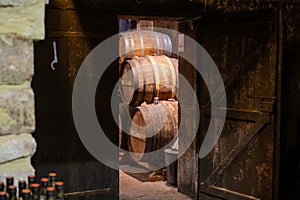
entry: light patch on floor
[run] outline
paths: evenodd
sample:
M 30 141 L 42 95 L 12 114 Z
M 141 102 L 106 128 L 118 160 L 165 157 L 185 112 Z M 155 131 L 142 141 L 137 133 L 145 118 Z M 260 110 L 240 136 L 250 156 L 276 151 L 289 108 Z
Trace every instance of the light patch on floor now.
M 142 182 L 132 177 L 121 171 L 120 172 L 120 200 L 137 200 L 135 199 L 142 200 L 190 200 L 192 199 L 178 192 L 176 187 L 174 187 L 166 185 L 166 181 L 150 182 Z

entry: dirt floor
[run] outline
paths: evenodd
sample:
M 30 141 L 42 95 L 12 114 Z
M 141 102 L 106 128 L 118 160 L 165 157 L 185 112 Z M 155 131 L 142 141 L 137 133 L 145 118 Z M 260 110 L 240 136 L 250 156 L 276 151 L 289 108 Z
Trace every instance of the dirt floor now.
M 142 181 L 121 171 L 120 172 L 120 200 L 133 200 L 137 199 L 144 200 L 190 200 L 192 199 L 178 192 L 176 187 L 168 186 L 167 182 L 165 181 L 149 182 Z

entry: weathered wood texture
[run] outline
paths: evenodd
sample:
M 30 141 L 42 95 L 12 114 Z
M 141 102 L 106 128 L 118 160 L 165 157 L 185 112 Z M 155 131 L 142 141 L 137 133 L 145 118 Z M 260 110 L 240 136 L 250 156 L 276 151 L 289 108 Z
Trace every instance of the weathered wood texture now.
M 217 65 L 223 78 L 227 95 L 227 117 L 222 134 L 212 152 L 199 162 L 199 199 L 273 199 L 274 155 L 275 126 L 276 112 L 273 107 L 278 98 L 277 93 L 277 45 L 276 12 L 268 11 L 238 14 L 221 15 L 220 17 L 208 16 L 200 20 L 198 38 L 200 43 L 210 54 Z M 204 138 L 208 124 L 212 120 L 218 123 L 218 117 L 210 119 L 210 101 L 205 84 L 199 84 L 202 109 L 201 114 L 202 118 L 200 132 L 200 139 Z
M 199 0 L 194 1 L 186 0 L 163 0 L 165 1 L 157 0 L 138 0 L 134 1 L 126 0 L 88 0 L 84 1 L 78 0 L 54 0 L 50 2 L 49 8 L 70 9 L 90 10 L 104 12 L 112 12 L 118 14 L 140 15 L 159 16 L 190 16 L 200 14 L 201 9 L 201 5 Z
M 188 144 L 184 144 L 195 135 L 197 131 L 196 119 L 198 115 L 196 107 L 196 99 L 194 99 L 184 105 L 181 103 L 181 107 L 185 107 L 185 110 L 180 110 L 182 116 L 187 115 L 187 113 L 192 113 L 192 118 L 188 119 L 184 119 L 180 116 L 180 126 L 181 130 L 179 130 L 179 154 L 183 156 L 181 156 L 178 161 L 178 191 L 191 197 L 195 198 L 197 197 L 198 179 L 198 158 L 197 151 L 199 148 L 199 143 L 197 138 L 195 138 L 189 148 L 185 149 Z M 181 57 L 179 57 L 179 73 L 188 81 L 195 93 L 197 93 L 198 77 L 199 79 L 196 69 L 187 61 Z M 195 40 L 197 39 L 198 27 L 193 25 L 197 23 L 189 22 L 191 23 L 179 23 L 179 31 L 189 36 Z M 197 48 L 192 44 L 185 43 L 185 48 L 183 52 L 179 52 L 179 56 L 185 55 L 189 55 L 193 58 L 194 63 L 197 63 Z M 182 87 L 183 77 L 180 77 L 179 80 L 179 95 L 178 93 L 179 100 L 189 95 L 186 90 Z M 175 49 L 178 47 L 176 45 Z
M 36 104 L 36 112 L 37 128 L 34 134 L 38 144 L 38 149 L 33 159 L 33 161 L 38 177 L 46 176 L 49 171 L 56 171 L 60 177 L 65 181 L 65 187 L 66 193 L 71 193 L 67 199 L 117 199 L 118 195 L 118 171 L 112 169 L 102 164 L 89 154 L 80 140 L 75 128 L 72 115 L 72 91 L 75 78 L 78 70 L 82 62 L 89 52 L 98 44 L 109 36 L 118 33 L 118 22 L 115 15 L 108 15 L 96 13 L 80 12 L 68 10 L 58 10 L 46 9 L 46 40 L 35 43 L 35 73 L 33 81 L 33 87 L 35 92 Z M 118 79 L 118 63 L 114 63 L 106 71 L 99 83 L 98 90 L 96 94 L 96 108 L 99 120 L 105 132 L 110 131 L 108 136 L 117 146 L 118 142 L 118 129 L 112 118 L 109 110 L 110 100 L 108 93 L 111 93 L 113 87 Z M 58 61 L 54 66 L 55 70 L 51 69 L 50 64 L 54 57 L 52 42 L 56 41 Z M 114 155 L 117 163 L 119 155 Z

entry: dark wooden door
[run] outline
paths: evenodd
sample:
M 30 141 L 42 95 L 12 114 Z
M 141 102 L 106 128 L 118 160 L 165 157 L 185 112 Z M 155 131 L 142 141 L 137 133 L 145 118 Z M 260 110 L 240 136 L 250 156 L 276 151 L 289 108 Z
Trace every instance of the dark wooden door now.
M 75 78 L 78 70 L 83 60 L 92 49 L 102 41 L 118 32 L 118 25 L 117 16 L 110 14 L 101 14 L 94 12 L 71 10 L 66 10 L 50 9 L 51 5 L 46 10 L 46 39 L 35 43 L 35 73 L 33 81 L 33 88 L 35 92 L 36 112 L 36 131 L 34 134 L 38 144 L 37 152 L 33 158 L 33 163 L 38 177 L 47 176 L 47 172 L 54 171 L 58 173 L 58 178 L 65 182 L 65 190 L 69 199 L 118 199 L 118 171 L 112 169 L 97 161 L 86 149 L 80 140 L 73 121 L 72 110 L 72 91 Z M 97 98 L 101 99 L 96 106 L 97 110 L 102 108 L 104 104 L 110 102 L 108 93 L 110 92 L 118 79 L 118 67 L 117 63 L 113 63 L 109 70 L 105 73 L 105 77 L 100 84 L 104 87 L 97 93 Z M 112 120 L 106 120 L 106 125 L 110 127 L 110 134 L 109 138 L 116 144 L 118 144 L 118 129 Z M 56 47 L 58 62 L 51 68 L 50 64 L 54 58 L 53 43 L 56 42 Z M 105 109 L 100 112 L 101 116 L 109 116 L 109 112 Z M 118 161 L 118 155 L 114 155 L 117 163 Z
M 274 170 L 276 161 L 275 153 L 276 143 L 276 128 L 277 112 L 275 108 L 279 99 L 278 95 L 278 67 L 277 52 L 278 46 L 277 11 L 264 11 L 239 14 L 225 14 L 206 17 L 199 22 L 198 36 L 200 44 L 209 52 L 219 69 L 225 84 L 227 96 L 227 108 L 217 108 L 226 109 L 227 113 L 225 124 L 221 136 L 212 151 L 204 158 L 199 160 L 199 186 L 198 198 L 211 200 L 216 199 L 257 199 L 269 200 L 274 198 L 276 175 Z M 211 118 L 210 111 L 210 99 L 205 84 L 199 84 L 200 100 L 202 107 L 200 134 L 200 141 L 204 138 L 210 121 L 218 124 L 218 116 Z

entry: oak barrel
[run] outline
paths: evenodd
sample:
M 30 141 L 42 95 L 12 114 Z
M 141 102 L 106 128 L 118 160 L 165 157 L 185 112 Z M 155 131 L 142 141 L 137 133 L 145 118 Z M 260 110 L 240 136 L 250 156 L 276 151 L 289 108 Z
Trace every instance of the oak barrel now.
M 171 141 L 177 136 L 178 130 L 178 101 L 161 101 L 157 104 L 149 104 L 145 106 L 140 106 L 135 108 L 132 115 L 132 122 L 130 128 L 129 150 L 131 151 L 131 157 L 136 161 L 142 161 L 158 165 L 165 162 L 164 157 L 164 151 L 158 152 L 153 156 L 149 157 L 143 153 L 153 152 L 162 148 L 168 148 L 172 145 Z
M 149 56 L 137 58 L 131 60 L 127 60 L 127 62 L 123 67 L 120 87 L 121 97 L 123 102 L 133 106 L 137 106 L 144 102 L 144 101 L 149 104 L 153 102 L 154 97 L 159 97 L 160 100 L 176 99 L 176 95 L 178 87 L 178 61 L 179 60 L 162 55 L 164 56 Z
M 164 55 L 171 56 L 172 52 L 172 43 L 170 37 L 167 35 L 162 33 L 149 30 L 134 30 L 136 31 L 131 31 L 120 33 L 119 41 L 120 63 L 121 63 L 126 59 L 134 58 L 136 56 L 141 57 L 154 54 L 159 55 Z M 126 52 L 123 55 L 122 52 Z

